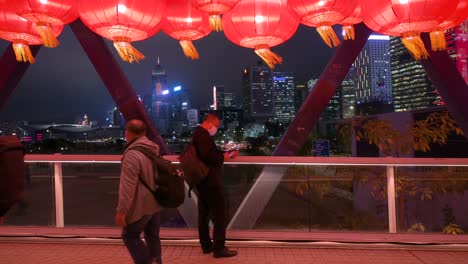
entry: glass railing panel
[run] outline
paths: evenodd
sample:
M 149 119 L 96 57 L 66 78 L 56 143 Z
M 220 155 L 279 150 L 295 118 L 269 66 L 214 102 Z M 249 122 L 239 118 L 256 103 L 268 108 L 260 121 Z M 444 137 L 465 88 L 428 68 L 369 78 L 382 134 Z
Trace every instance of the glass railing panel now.
M 273 168 L 274 172 L 282 171 L 284 174 L 268 203 L 252 229 L 257 229 L 278 230 L 282 229 L 308 231 L 310 228 L 311 197 L 308 191 L 308 175 L 306 166 L 268 166 Z M 267 177 L 261 179 L 264 181 L 275 181 Z
M 120 168 L 120 164 L 116 163 L 66 163 L 62 164 L 63 178 L 64 221 L 65 226 L 114 226 L 114 219 L 118 196 Z
M 233 216 L 238 209 L 241 203 L 258 177 L 262 170 L 264 166 L 263 165 L 247 164 L 224 164 L 223 169 L 223 183 L 227 198 L 228 216 L 228 221 L 232 219 Z
M 64 220 L 65 226 L 96 226 L 115 227 L 114 220 L 118 198 L 120 174 L 120 164 L 116 163 L 63 163 Z M 186 227 L 185 222 L 176 209 L 164 209 L 161 214 L 161 226 L 181 228 Z
M 25 174 L 24 197 L 23 199 L 10 209 L 4 218 L 4 222 L 6 225 L 27 226 L 55 226 L 55 210 L 54 197 L 53 174 L 53 165 L 49 163 L 25 163 Z
M 385 167 L 379 166 L 368 167 L 364 166 L 302 166 L 297 165 L 289 167 L 282 180 L 255 226 L 259 229 L 287 229 L 316 231 L 320 230 L 365 231 L 388 231 L 388 216 L 385 196 L 379 197 L 380 193 L 375 193 L 373 187 L 381 178 L 385 179 Z
M 466 206 L 468 203 L 468 167 L 446 166 L 416 166 L 412 167 L 396 167 L 396 206 L 398 231 L 403 233 L 410 232 L 423 233 L 421 232 L 431 233 L 459 234 L 468 232 L 468 217 Z

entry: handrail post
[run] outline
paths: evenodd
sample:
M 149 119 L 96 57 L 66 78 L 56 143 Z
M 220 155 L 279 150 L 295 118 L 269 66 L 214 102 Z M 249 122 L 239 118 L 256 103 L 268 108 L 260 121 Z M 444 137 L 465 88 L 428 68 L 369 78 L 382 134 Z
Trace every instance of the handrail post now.
M 396 205 L 395 200 L 396 202 L 395 179 L 394 166 L 392 165 L 387 165 L 387 190 L 388 210 L 389 232 L 390 233 L 395 233 L 397 232 L 396 219 Z
M 56 227 L 64 227 L 64 213 L 63 192 L 62 162 L 54 162 L 54 182 L 55 204 L 55 217 Z M 57 155 L 62 155 L 60 154 L 54 154 Z

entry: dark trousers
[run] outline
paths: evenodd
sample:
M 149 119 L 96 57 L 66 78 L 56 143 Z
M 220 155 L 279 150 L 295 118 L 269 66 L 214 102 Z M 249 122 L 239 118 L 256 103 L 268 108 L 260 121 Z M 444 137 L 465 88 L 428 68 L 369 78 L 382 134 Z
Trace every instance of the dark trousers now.
M 160 213 L 156 213 L 152 215 L 145 215 L 139 220 L 124 227 L 122 231 L 122 238 L 135 264 L 148 264 L 152 263 L 153 259 L 157 260 L 159 264 L 162 264 L 161 253 L 161 245 L 159 233 L 160 229 Z M 146 243 L 146 244 L 141 240 L 140 236 L 143 231 Z
M 221 187 L 201 186 L 197 186 L 198 196 L 198 223 L 199 241 L 203 249 L 213 247 L 214 252 L 222 250 L 225 246 L 227 211 L 227 205 L 223 191 Z M 210 219 L 213 224 L 213 241 L 210 239 L 209 226 Z

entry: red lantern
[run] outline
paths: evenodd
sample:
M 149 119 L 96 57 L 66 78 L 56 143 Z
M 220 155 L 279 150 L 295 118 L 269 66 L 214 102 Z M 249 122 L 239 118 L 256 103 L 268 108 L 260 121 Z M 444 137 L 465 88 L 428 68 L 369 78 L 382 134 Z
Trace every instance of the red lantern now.
M 355 36 L 354 25 L 362 22 L 361 9 L 360 5 L 358 5 L 352 14 L 341 22 L 342 26 L 342 34 L 345 40 L 354 40 Z
M 459 1 L 457 0 L 374 0 L 370 1 L 362 1 L 361 4 L 363 19 L 367 26 L 377 32 L 392 36 L 401 36 L 403 43 L 415 59 L 427 58 L 429 55 L 420 37 L 420 32 L 430 32 L 454 11 Z
M 59 43 L 52 29 L 54 27 L 62 27 L 78 18 L 78 14 L 77 10 L 78 4 L 78 0 L 15 0 L 11 1 L 18 15 L 31 22 L 35 22 L 39 33 L 43 42 L 45 47 L 55 47 L 59 45 Z
M 35 60 L 30 50 L 29 45 L 39 45 L 43 44 L 40 36 L 35 24 L 24 19 L 14 13 L 13 9 L 2 4 L 0 7 L 0 38 L 4 39 L 13 43 L 13 49 L 15 53 L 17 62 L 18 61 L 34 63 Z M 56 37 L 60 34 L 63 28 L 62 26 L 53 27 L 53 33 Z
M 131 63 L 135 61 L 138 62 L 146 57 L 130 44 L 132 42 L 146 39 L 157 33 L 160 28 L 160 24 L 166 5 L 166 1 L 113 0 L 97 1 L 86 0 L 80 1 L 79 10 L 80 18 L 89 28 L 98 34 L 113 41 L 117 51 L 122 60 Z
M 286 0 L 273 0 L 269 1 L 253 0 L 242 0 L 230 11 L 224 15 L 222 20 L 225 36 L 232 42 L 243 47 L 255 49 L 256 54 L 261 57 L 270 68 L 274 68 L 276 64 L 282 63 L 282 58 L 270 50 L 271 47 L 281 44 L 291 38 L 297 30 L 299 24 L 288 8 Z
M 240 0 L 193 0 L 195 7 L 200 10 L 209 14 L 209 20 L 211 29 L 217 31 L 222 31 L 221 15 L 227 12 L 233 8 Z
M 358 0 L 289 0 L 288 3 L 292 10 L 299 18 L 301 23 L 308 26 L 315 27 L 317 31 L 326 44 L 330 47 L 339 45 L 340 41 L 337 36 L 332 27 L 332 25 L 339 23 L 352 14 L 358 5 Z
M 166 16 L 163 23 L 162 31 L 173 38 L 180 41 L 179 42 L 186 57 L 193 59 L 198 59 L 199 55 L 192 42 L 192 41 L 200 39 L 208 35 L 211 31 L 209 23 L 209 18 L 208 14 L 199 10 L 195 9 L 194 5 L 191 0 L 171 0 L 168 4 L 167 10 L 165 13 Z
M 468 15 L 468 0 L 460 0 L 456 9 L 451 15 L 435 28 L 435 30 L 430 33 L 431 42 L 431 46 L 432 50 L 437 51 L 446 49 L 445 30 L 455 27 L 462 23 L 467 19 Z

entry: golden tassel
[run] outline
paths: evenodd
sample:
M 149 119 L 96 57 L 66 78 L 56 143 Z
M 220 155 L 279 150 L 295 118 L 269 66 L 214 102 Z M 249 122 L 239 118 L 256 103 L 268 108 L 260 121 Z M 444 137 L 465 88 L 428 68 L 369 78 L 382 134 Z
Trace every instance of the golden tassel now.
M 280 64 L 281 64 L 283 60 L 281 56 L 278 55 L 271 51 L 268 45 L 257 45 L 255 48 L 255 52 L 258 56 L 262 58 L 265 63 L 267 64 L 270 69 L 274 69 L 275 65 Z
M 405 46 L 413 57 L 417 60 L 426 59 L 429 57 L 429 54 L 425 47 L 423 42 L 419 35 L 419 33 L 413 32 L 409 32 L 402 35 L 402 41 Z
M 446 41 L 444 31 L 432 31 L 434 32 L 430 32 L 431 46 L 432 50 L 435 51 L 441 51 L 446 49 Z
M 130 39 L 126 37 L 115 37 L 114 40 L 114 46 L 118 53 L 118 54 L 122 60 L 129 63 L 138 62 L 146 57 L 141 53 L 134 47 L 130 44 Z
M 218 32 L 222 31 L 222 25 L 221 16 L 218 14 L 210 14 L 209 19 L 210 28 L 215 31 Z
M 55 36 L 52 30 L 52 26 L 50 23 L 42 22 L 37 22 L 37 29 L 40 36 L 43 42 L 44 46 L 49 48 L 53 48 L 57 47 L 60 43 L 59 42 Z
M 337 47 L 340 43 L 340 41 L 337 36 L 332 27 L 328 25 L 323 25 L 316 28 L 317 32 L 318 32 L 325 43 L 331 48 L 334 46 L 335 47 Z
M 36 62 L 35 61 L 34 56 L 33 56 L 29 47 L 25 42 L 20 40 L 21 41 L 15 41 L 13 44 L 13 49 L 16 56 L 16 60 L 22 62 L 28 62 L 32 64 Z
M 355 33 L 354 26 L 352 25 L 343 25 L 342 28 L 343 34 L 342 34 L 345 40 L 354 40 L 355 38 Z
M 179 42 L 183 50 L 185 56 L 193 60 L 198 59 L 199 59 L 199 55 L 196 49 L 191 40 L 187 39 L 183 39 L 179 41 Z

